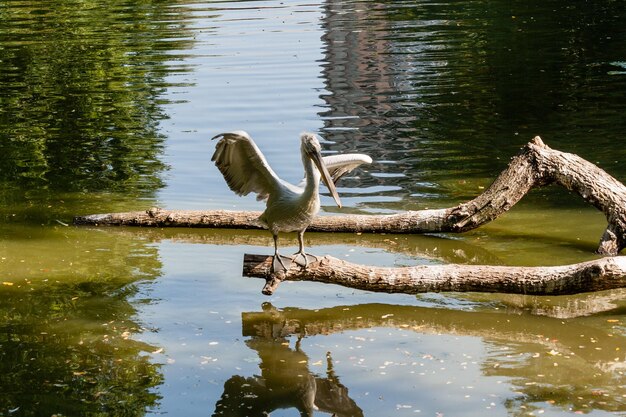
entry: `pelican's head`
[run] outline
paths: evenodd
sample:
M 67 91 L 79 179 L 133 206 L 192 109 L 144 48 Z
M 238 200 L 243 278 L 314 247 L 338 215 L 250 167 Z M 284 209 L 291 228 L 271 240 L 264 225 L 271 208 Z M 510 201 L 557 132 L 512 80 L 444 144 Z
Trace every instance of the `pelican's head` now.
M 320 173 L 322 180 L 329 190 L 338 207 L 342 207 L 342 205 L 337 192 L 333 181 L 324 163 L 321 153 L 321 146 L 315 134 L 306 132 L 301 134 L 301 147 L 303 154 L 314 162 Z

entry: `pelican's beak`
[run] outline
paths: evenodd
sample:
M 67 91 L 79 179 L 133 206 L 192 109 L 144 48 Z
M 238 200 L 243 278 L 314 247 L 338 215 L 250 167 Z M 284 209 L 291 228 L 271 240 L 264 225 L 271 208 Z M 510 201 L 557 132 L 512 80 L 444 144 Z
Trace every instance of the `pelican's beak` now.
M 321 175 L 322 180 L 329 190 L 338 207 L 342 208 L 342 205 L 338 194 L 333 181 L 323 161 L 321 153 L 317 152 L 313 152 L 310 154 L 312 160 L 317 167 Z

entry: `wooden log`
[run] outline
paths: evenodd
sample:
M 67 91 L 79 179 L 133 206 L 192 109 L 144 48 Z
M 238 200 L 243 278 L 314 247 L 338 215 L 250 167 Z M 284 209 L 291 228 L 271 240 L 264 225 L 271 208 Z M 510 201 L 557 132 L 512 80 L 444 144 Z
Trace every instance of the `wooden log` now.
M 562 295 L 605 290 L 626 287 L 626 257 L 606 257 L 586 262 L 561 266 L 537 267 L 522 267 L 448 264 L 444 265 L 423 265 L 397 268 L 360 265 L 351 263 L 328 256 L 324 256 L 304 269 L 294 263 L 288 271 L 277 274 L 271 274 L 272 256 L 244 254 L 243 276 L 266 278 L 266 283 L 262 291 L 266 295 L 273 295 L 281 281 L 311 281 L 336 284 L 351 288 L 377 292 L 412 294 L 430 292 L 491 292 L 536 295 Z
M 330 232 L 410 233 L 465 232 L 493 220 L 508 210 L 533 188 L 553 184 L 558 184 L 577 194 L 604 213 L 609 223 L 600 240 L 597 252 L 604 255 L 617 255 L 626 245 L 626 187 L 597 166 L 576 155 L 551 149 L 537 136 L 526 145 L 519 154 L 513 158 L 508 166 L 484 192 L 472 200 L 451 208 L 411 211 L 388 215 L 360 215 L 318 216 L 309 227 L 307 231 Z M 153 208 L 146 211 L 78 216 L 74 218 L 74 225 L 115 225 L 165 227 L 199 227 L 257 229 L 262 227 L 255 221 L 261 212 L 216 210 L 212 211 L 173 211 Z
M 256 220 L 262 212 L 254 211 L 240 211 L 218 210 L 207 211 L 195 210 L 167 210 L 155 207 L 144 211 L 98 214 L 74 217 L 73 224 L 83 226 L 129 226 L 152 227 L 187 227 L 257 229 L 262 229 Z

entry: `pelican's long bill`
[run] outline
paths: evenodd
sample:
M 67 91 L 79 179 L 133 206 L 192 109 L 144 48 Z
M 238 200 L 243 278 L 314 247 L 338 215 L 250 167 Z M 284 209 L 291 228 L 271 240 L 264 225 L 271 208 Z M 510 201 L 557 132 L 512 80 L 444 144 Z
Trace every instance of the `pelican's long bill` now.
M 311 152 L 310 156 L 312 160 L 317 167 L 321 175 L 322 180 L 329 190 L 338 207 L 342 207 L 340 199 L 330 174 L 323 161 L 321 153 L 317 152 Z

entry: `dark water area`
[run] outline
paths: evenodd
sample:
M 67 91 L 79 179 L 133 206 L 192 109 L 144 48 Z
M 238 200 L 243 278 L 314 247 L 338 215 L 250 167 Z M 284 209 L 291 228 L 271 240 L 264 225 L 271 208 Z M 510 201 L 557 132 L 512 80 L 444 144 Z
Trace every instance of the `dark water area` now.
M 356 11 L 353 2 L 330 6 L 324 20 L 328 32 L 324 35 L 326 59 L 323 64 L 327 90 L 324 132 L 342 143 L 352 144 L 356 141 L 378 160 L 394 161 L 381 167 L 381 172 L 405 175 L 392 180 L 402 191 L 404 205 L 413 201 L 449 200 L 455 190 L 440 191 L 463 178 L 469 182 L 488 181 L 496 176 L 514 154 L 535 135 L 541 135 L 551 147 L 584 155 L 619 178 L 624 176 L 623 149 L 618 145 L 624 133 L 624 54 L 623 5 L 615 2 L 496 2 L 473 1 L 460 3 L 423 2 L 384 2 Z M 470 188 L 457 198 L 471 197 L 477 190 Z
M 339 191 L 345 208 L 337 209 L 323 188 L 323 213 L 394 213 L 402 210 L 450 207 L 480 194 L 536 134 L 552 148 L 577 154 L 626 182 L 626 148 L 621 145 L 626 127 L 626 3 L 618 1 L 343 1 L 305 2 L 252 1 L 36 2 L 9 0 L 0 4 L 0 416 L 272 415 L 403 416 L 501 416 L 626 415 L 626 307 L 624 290 L 559 297 L 465 294 L 386 295 L 312 283 L 284 283 L 274 297 L 261 296 L 261 282 L 240 276 L 243 253 L 271 253 L 272 239 L 267 231 L 79 228 L 70 225 L 73 215 L 149 209 L 262 209 L 262 203 L 233 194 L 211 161 L 214 134 L 241 128 L 251 133 L 277 174 L 295 183 L 303 176 L 297 150 L 299 133 L 308 129 L 322 136 L 324 153 L 362 152 L 375 159 L 340 182 Z M 516 265 L 556 265 L 591 260 L 606 223 L 603 214 L 562 189 L 548 187 L 533 191 L 503 217 L 475 231 L 459 235 L 417 236 L 306 234 L 306 246 L 357 263 L 391 266 L 448 263 Z M 284 237 L 284 244 L 296 247 L 295 237 Z

